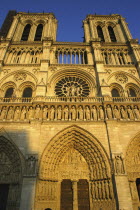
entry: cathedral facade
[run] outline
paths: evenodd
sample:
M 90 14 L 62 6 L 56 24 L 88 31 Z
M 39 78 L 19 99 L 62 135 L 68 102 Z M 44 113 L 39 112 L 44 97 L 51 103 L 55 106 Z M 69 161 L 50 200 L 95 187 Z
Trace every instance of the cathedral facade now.
M 133 39 L 124 18 L 119 14 L 105 15 L 88 15 L 83 22 L 84 32 L 84 42 L 56 42 L 57 20 L 53 13 L 29 13 L 10 11 L 7 16 L 2 26 L 0 36 L 0 137 L 0 210 L 7 210 L 132 210 L 140 210 L 140 47 L 137 39 Z

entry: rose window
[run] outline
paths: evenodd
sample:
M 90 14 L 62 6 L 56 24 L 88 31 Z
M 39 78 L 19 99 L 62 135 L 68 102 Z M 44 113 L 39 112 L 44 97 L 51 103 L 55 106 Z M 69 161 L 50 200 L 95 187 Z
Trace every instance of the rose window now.
M 89 87 L 87 83 L 87 82 L 80 78 L 74 77 L 66 77 L 62 79 L 56 83 L 55 90 L 56 95 L 60 97 L 84 97 L 88 96 L 90 91 L 89 92 Z

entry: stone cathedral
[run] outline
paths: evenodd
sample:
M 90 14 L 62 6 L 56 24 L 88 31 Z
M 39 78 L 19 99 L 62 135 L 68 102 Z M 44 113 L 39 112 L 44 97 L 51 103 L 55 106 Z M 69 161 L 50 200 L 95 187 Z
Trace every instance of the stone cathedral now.
M 126 22 L 122 16 L 117 14 L 107 15 L 87 15 L 83 21 L 84 37 L 84 42 L 56 42 L 57 20 L 53 13 L 30 13 L 9 11 L 1 28 L 0 37 L 0 210 L 136 210 L 140 209 L 140 46 L 137 39 L 133 39 Z

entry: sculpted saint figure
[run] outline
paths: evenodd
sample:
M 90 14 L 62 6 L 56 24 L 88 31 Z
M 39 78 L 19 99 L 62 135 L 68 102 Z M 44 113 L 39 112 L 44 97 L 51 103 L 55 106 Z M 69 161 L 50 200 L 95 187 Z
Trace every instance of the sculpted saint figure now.
M 85 116 L 86 120 L 90 120 L 90 110 L 88 106 L 86 106 L 85 109 Z
M 110 105 L 107 105 L 107 110 L 106 108 L 107 113 L 107 117 L 108 119 L 112 119 L 112 111 Z
M 116 173 L 119 174 L 124 174 L 124 171 L 122 159 L 120 156 L 116 156 L 115 159 Z
M 69 111 L 68 106 L 65 106 L 64 111 L 64 120 L 68 120 L 69 116 Z
M 7 108 L 5 107 L 3 107 L 1 114 L 0 119 L 4 119 L 2 120 L 6 119 L 7 113 Z
M 101 120 L 105 119 L 104 118 L 104 114 L 103 107 L 101 105 L 99 108 L 99 115 Z
M 14 113 L 13 107 L 10 107 L 7 115 L 7 120 L 9 120 L 13 119 Z
M 15 112 L 14 116 L 14 120 L 19 120 L 20 116 L 20 108 L 18 107 L 17 106 Z
M 140 113 L 137 106 L 134 106 L 134 111 L 135 119 L 140 119 Z
M 95 104 L 93 107 L 92 105 L 91 112 L 92 119 L 97 120 L 97 112 Z
M 28 118 L 29 120 L 33 119 L 33 117 L 34 111 L 32 105 L 30 108 L 29 106 L 28 114 Z
M 82 106 L 79 106 L 78 112 L 78 116 L 79 120 L 83 120 L 83 110 Z
M 127 117 L 126 112 L 123 106 L 122 105 L 120 109 L 121 117 L 122 119 L 126 119 Z
M 42 115 L 43 119 L 48 119 L 48 108 L 49 107 L 45 106 L 43 108 L 43 114 Z
M 21 112 L 21 120 L 25 120 L 27 116 L 26 115 L 26 107 L 24 106 Z
M 76 89 L 74 85 L 72 85 L 71 88 L 71 96 L 75 96 L 75 93 Z
M 74 120 L 76 119 L 76 111 L 75 106 L 72 106 L 71 109 L 71 119 Z
M 34 119 L 35 118 L 36 119 L 40 119 L 40 107 L 41 106 L 37 105 L 35 111 Z
M 54 120 L 55 116 L 55 110 L 53 105 L 50 109 L 50 120 Z
M 129 105 L 127 109 L 128 117 L 131 121 L 132 119 L 133 121 L 134 117 L 132 110 L 130 106 Z
M 114 118 L 116 119 L 120 119 L 120 114 L 117 106 L 115 105 L 113 110 Z
M 60 105 L 57 110 L 57 120 L 61 120 L 62 118 L 62 109 Z

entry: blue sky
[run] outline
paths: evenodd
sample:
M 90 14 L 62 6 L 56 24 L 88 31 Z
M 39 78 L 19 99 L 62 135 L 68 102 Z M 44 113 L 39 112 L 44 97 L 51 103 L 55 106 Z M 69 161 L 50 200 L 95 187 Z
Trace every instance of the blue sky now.
M 120 14 L 125 17 L 127 22 L 129 23 L 129 27 L 134 39 L 137 38 L 140 40 L 140 0 L 95 0 L 49 0 L 51 1 L 45 0 L 1 0 L 0 7 L 0 26 L 1 26 L 8 11 L 9 10 L 16 10 L 19 12 L 29 12 L 27 11 L 34 12 L 53 12 L 58 20 L 58 26 L 57 41 L 83 41 L 82 37 L 84 36 L 82 25 L 82 21 L 86 16 L 88 14 L 103 14 L 107 15 L 112 14 Z

